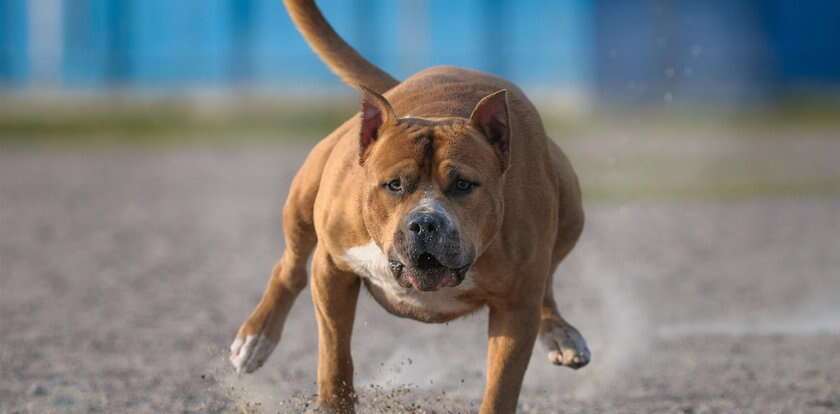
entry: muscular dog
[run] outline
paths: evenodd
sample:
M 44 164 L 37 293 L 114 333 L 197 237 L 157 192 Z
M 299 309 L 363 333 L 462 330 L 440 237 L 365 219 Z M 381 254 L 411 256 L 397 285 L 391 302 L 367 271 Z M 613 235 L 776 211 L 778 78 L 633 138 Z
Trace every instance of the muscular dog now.
M 262 365 L 278 343 L 286 318 L 295 298 L 307 284 L 306 262 L 313 251 L 311 285 L 319 332 L 318 403 L 322 410 L 338 412 L 354 412 L 353 366 L 350 346 L 358 294 L 362 284 L 388 313 L 425 322 L 445 322 L 485 307 L 489 309 L 487 374 L 481 413 L 514 413 L 523 378 L 537 336 L 546 345 L 550 362 L 578 369 L 590 361 L 590 353 L 581 334 L 558 313 L 552 291 L 554 270 L 578 241 L 584 218 L 577 178 L 566 156 L 546 134 L 536 109 L 515 85 L 489 74 L 453 67 L 434 67 L 399 82 L 364 59 L 335 33 L 312 0 L 284 0 L 291 17 L 312 48 L 341 79 L 362 92 L 361 112 L 316 145 L 293 181 L 283 212 L 286 250 L 274 268 L 261 301 L 241 327 L 231 348 L 231 361 L 238 372 L 252 372 Z

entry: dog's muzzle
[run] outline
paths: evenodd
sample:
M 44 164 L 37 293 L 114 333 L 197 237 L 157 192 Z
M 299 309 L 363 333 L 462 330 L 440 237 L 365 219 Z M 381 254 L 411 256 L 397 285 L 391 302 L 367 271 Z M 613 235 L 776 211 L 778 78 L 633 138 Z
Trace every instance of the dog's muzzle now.
M 441 288 L 458 286 L 462 282 L 473 261 L 471 249 L 464 250 L 457 230 L 449 218 L 438 212 L 418 212 L 407 216 L 402 227 L 395 236 L 395 249 L 389 257 L 389 263 L 392 273 L 402 287 L 413 287 L 421 291 L 433 291 Z

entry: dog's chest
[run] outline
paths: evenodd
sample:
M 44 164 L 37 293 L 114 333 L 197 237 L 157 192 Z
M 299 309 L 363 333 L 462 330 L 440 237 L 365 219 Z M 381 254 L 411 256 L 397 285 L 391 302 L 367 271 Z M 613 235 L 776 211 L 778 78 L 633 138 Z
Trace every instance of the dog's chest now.
M 452 288 L 446 288 L 432 292 L 423 292 L 400 286 L 391 273 L 386 255 L 381 250 L 372 240 L 368 244 L 351 248 L 346 251 L 342 258 L 355 272 L 380 290 L 388 302 L 401 308 L 407 307 L 411 309 L 430 314 L 448 314 L 461 313 L 471 309 L 470 305 L 457 298 L 472 288 L 472 275 L 468 274 L 464 281 L 459 286 Z

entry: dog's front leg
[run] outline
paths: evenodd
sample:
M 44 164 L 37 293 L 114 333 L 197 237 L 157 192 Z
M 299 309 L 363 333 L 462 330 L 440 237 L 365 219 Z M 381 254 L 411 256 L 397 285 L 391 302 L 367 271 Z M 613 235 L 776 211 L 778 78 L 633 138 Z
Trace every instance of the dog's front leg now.
M 489 315 L 489 327 L 487 373 L 487 382 L 480 412 L 484 414 L 515 413 L 517 402 L 523 379 L 533 348 L 538 331 L 540 318 L 540 312 L 539 303 L 527 303 L 515 306 L 491 307 Z
M 287 316 L 297 296 L 306 284 L 306 265 L 307 255 L 296 254 L 294 249 L 289 248 L 274 267 L 266 289 L 260 302 L 248 318 L 241 326 L 233 343 L 230 348 L 230 360 L 238 373 L 250 373 L 261 367 L 276 347 L 280 339 Z
M 318 248 L 313 261 L 312 294 L 318 326 L 319 339 L 318 386 L 318 406 L 321 411 L 340 413 L 353 413 L 356 398 L 353 387 L 353 364 L 351 354 L 351 339 L 357 302 L 361 281 L 357 275 L 338 269 L 327 254 Z

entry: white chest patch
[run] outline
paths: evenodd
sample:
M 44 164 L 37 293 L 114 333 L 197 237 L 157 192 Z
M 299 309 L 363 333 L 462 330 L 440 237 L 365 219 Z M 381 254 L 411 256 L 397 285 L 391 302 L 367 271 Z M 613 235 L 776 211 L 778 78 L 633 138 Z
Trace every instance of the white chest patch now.
M 405 288 L 399 285 L 391 273 L 386 255 L 381 250 L 372 240 L 367 244 L 348 249 L 341 258 L 357 273 L 381 289 L 392 303 L 397 303 L 433 313 L 455 313 L 469 310 L 469 305 L 456 298 L 473 287 L 472 272 L 468 272 L 463 282 L 458 287 L 445 288 L 432 292 L 423 292 L 410 288 Z

